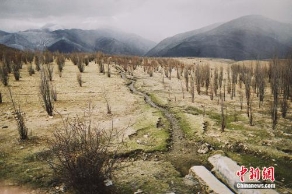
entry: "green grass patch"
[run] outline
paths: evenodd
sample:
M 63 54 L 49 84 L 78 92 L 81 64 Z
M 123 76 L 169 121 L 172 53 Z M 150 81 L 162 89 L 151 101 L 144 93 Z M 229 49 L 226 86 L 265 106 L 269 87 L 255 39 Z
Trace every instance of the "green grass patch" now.
M 196 107 L 190 106 L 189 106 L 184 110 L 189 114 L 196 115 L 203 114 L 204 112 Z
M 168 131 L 164 129 L 160 128 L 146 127 L 147 128 L 142 128 L 138 130 L 135 136 L 128 141 L 126 142 L 126 146 L 127 150 L 143 150 L 144 152 L 163 151 L 167 151 L 168 147 L 168 143 L 170 136 Z
M 245 119 L 242 116 L 238 115 L 232 115 L 228 114 L 227 116 L 226 114 L 226 124 L 228 128 L 232 128 L 241 129 L 244 127 L 242 126 L 238 126 L 240 125 L 236 124 L 237 121 L 241 121 Z M 206 111 L 205 114 L 210 118 L 216 122 L 218 126 L 221 122 L 221 114 L 211 111 Z M 196 115 L 204 114 L 204 111 L 196 107 L 191 106 L 187 106 L 189 107 L 185 108 L 185 112 L 189 114 Z
M 183 112 L 182 112 L 178 110 L 172 109 L 171 111 L 175 116 L 177 120 L 180 127 L 185 134 L 188 139 L 193 139 L 194 137 L 195 130 L 192 127 L 188 121 L 186 117 Z
M 167 108 L 165 107 L 167 107 L 167 103 L 165 102 L 156 95 L 151 93 L 152 94 L 147 93 L 147 95 L 149 95 L 152 101 L 157 105 L 161 107 Z
M 126 147 L 127 151 L 139 150 L 143 150 L 145 152 L 163 151 L 163 152 L 168 150 L 168 146 L 170 138 L 170 133 L 169 131 L 170 125 L 167 119 L 163 117 L 163 116 L 162 112 L 158 111 L 157 110 L 154 114 L 153 118 L 142 118 L 142 120 L 135 125 L 134 126 L 137 130 L 135 134 L 131 135 L 130 140 L 126 141 Z M 156 124 L 158 120 L 159 117 L 161 119 L 161 127 L 157 128 Z

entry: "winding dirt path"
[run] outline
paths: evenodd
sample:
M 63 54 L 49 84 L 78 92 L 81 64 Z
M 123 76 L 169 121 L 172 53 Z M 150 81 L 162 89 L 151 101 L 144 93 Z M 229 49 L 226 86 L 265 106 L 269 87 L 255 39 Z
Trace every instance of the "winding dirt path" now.
M 135 88 L 135 79 L 128 79 L 124 71 L 119 68 L 122 78 L 130 82 L 128 86 L 131 92 L 138 95 L 143 96 L 146 103 L 155 108 L 161 111 L 170 124 L 170 130 L 169 128 L 171 138 L 169 144 L 170 145 L 169 150 L 165 153 L 160 155 L 161 158 L 167 161 L 170 161 L 175 168 L 180 172 L 182 176 L 185 176 L 193 165 L 202 165 L 202 161 L 198 159 L 197 150 L 197 146 L 196 142 L 191 142 L 186 139 L 177 119 L 174 114 L 171 113 L 167 108 L 161 107 L 153 102 L 148 94 L 140 91 Z

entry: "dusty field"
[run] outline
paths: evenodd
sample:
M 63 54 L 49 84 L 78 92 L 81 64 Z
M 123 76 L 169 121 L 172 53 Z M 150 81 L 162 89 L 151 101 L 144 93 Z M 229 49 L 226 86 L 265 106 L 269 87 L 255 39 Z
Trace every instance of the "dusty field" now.
M 226 98 L 227 112 L 227 129 L 222 133 L 220 129 L 220 108 L 218 97 L 211 101 L 203 87 L 201 95 L 195 94 L 195 102 L 191 103 L 191 95 L 185 91 L 183 79 L 177 79 L 175 69 L 172 73 L 172 79 L 164 78 L 164 84 L 160 72 L 154 72 L 153 77 L 144 72 L 142 67 L 138 67 L 134 72 L 135 86 L 139 91 L 147 92 L 155 103 L 166 107 L 176 117 L 181 133 L 171 133 L 169 123 L 161 111 L 148 105 L 144 100 L 142 96 L 131 92 L 127 86 L 127 80 L 121 78 L 117 71 L 112 68 L 113 72 L 111 77 L 98 73 L 98 67 L 92 61 L 82 74 L 83 88 L 78 85 L 76 77 L 78 70 L 70 61 L 66 61 L 63 74 L 59 77 L 56 65 L 54 71 L 53 84 L 57 91 L 56 112 L 53 117 L 49 117 L 43 108 L 39 97 L 38 88 L 40 77 L 39 73 L 29 76 L 25 64 L 21 72 L 21 79 L 17 83 L 11 75 L 10 82 L 13 98 L 25 114 L 26 125 L 29 130 L 29 141 L 19 141 L 16 124 L 14 119 L 12 106 L 7 89 L 1 83 L 0 88 L 3 98 L 3 102 L 0 107 L 0 177 L 5 185 L 26 185 L 36 192 L 46 192 L 35 188 L 40 187 L 51 192 L 60 192 L 61 183 L 55 181 L 47 164 L 39 156 L 45 157 L 49 146 L 48 141 L 52 138 L 53 132 L 62 127 L 62 118 L 81 116 L 90 104 L 94 107 L 91 118 L 94 125 L 109 131 L 113 127 L 123 134 L 125 145 L 121 151 L 127 155 L 116 172 L 114 183 L 122 188 L 123 193 L 132 193 L 140 189 L 147 193 L 165 193 L 169 192 L 182 193 L 192 193 L 200 191 L 200 185 L 195 181 L 188 182 L 184 177 L 192 165 L 199 164 L 208 166 L 207 157 L 218 152 L 223 153 L 236 160 L 239 164 L 254 167 L 275 166 L 275 172 L 277 187 L 282 193 L 292 187 L 291 176 L 292 158 L 291 153 L 292 143 L 292 117 L 290 108 L 286 119 L 280 119 L 276 130 L 272 130 L 269 112 L 269 100 L 265 101 L 263 106 L 259 110 L 257 97 L 253 97 L 254 111 L 254 125 L 249 127 L 248 118 L 245 113 L 245 103 L 242 111 L 237 97 L 232 100 L 228 94 Z M 179 59 L 186 64 L 200 63 L 212 66 L 221 66 L 225 68 L 234 62 L 230 60 L 200 59 L 184 59 Z M 207 154 L 198 154 L 197 149 L 205 142 L 209 143 L 212 149 Z M 175 143 L 174 148 L 167 151 L 170 138 Z M 112 113 L 107 115 L 106 98 L 110 105 Z M 162 117 L 163 127 L 156 128 L 158 119 Z M 207 124 L 207 129 L 203 130 L 204 123 Z M 184 90 L 184 99 L 182 91 L 182 85 Z M 270 95 L 268 89 L 266 94 Z

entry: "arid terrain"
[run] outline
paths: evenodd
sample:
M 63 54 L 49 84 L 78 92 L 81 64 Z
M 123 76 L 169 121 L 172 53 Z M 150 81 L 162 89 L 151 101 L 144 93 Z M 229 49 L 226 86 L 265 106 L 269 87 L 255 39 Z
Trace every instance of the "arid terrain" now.
M 273 98 L 270 83 L 264 77 L 266 85 L 264 89 L 265 97 L 259 108 L 259 98 L 251 86 L 250 108 L 249 112 L 252 116 L 252 122 L 247 115 L 247 102 L 245 96 L 245 86 L 240 87 L 239 80 L 235 87 L 235 97 L 228 90 L 228 70 L 233 65 L 239 65 L 255 68 L 257 64 L 268 67 L 271 60 L 261 61 L 236 61 L 224 59 L 200 58 L 173 58 L 173 65 L 165 66 L 160 61 L 171 59 L 166 58 L 151 58 L 145 59 L 136 66 L 132 58 L 127 58 L 122 62 L 105 55 L 102 61 L 105 67 L 105 73 L 100 73 L 98 61 L 91 61 L 85 68 L 83 73 L 79 73 L 77 66 L 67 57 L 61 77 L 55 59 L 53 63 L 53 79 L 51 83 L 58 97 L 54 103 L 54 116 L 49 116 L 43 107 L 39 90 L 40 80 L 40 72 L 36 71 L 30 76 L 28 71 L 29 63 L 23 65 L 20 71 L 20 81 L 15 81 L 13 75 L 9 73 L 9 87 L 0 84 L 0 90 L 3 101 L 0 105 L 0 188 L 23 189 L 28 193 L 71 193 L 63 183 L 55 179 L 47 161 L 51 157 L 50 153 L 51 141 L 54 137 L 54 132 L 62 129 L 64 120 L 83 116 L 88 109 L 92 108 L 90 118 L 93 126 L 108 131 L 113 130 L 119 133 L 115 142 L 122 146 L 117 150 L 120 158 L 117 167 L 114 171 L 113 184 L 118 187 L 121 193 L 190 193 L 205 192 L 197 180 L 186 177 L 190 168 L 194 165 L 204 165 L 211 171 L 211 167 L 207 160 L 209 156 L 220 153 L 233 159 L 240 165 L 255 167 L 263 167 L 274 166 L 277 190 L 281 193 L 292 192 L 291 170 L 292 164 L 292 122 L 291 99 L 288 100 L 288 108 L 285 119 L 281 117 L 280 105 L 277 123 L 274 129 L 271 117 L 271 105 Z M 15 104 L 21 108 L 28 131 L 28 140 L 19 140 L 14 110 L 8 87 L 10 90 Z M 197 85 L 192 80 L 196 66 L 208 67 L 210 71 L 208 75 L 210 84 L 206 91 L 206 83 L 199 83 L 200 94 L 198 94 Z M 217 89 L 217 94 L 210 92 L 214 86 L 213 80 L 215 69 L 219 70 L 223 69 L 223 77 L 224 89 L 226 84 L 225 100 L 223 100 L 223 86 Z M 187 91 L 183 67 L 189 67 L 189 91 Z M 77 81 L 77 75 L 82 75 L 82 88 Z M 222 110 L 224 112 L 225 126 L 222 130 Z M 110 66 L 111 76 L 107 77 L 108 65 Z M 192 84 L 194 84 L 194 95 L 192 99 Z M 35 61 L 31 65 L 35 69 Z M 167 77 L 164 71 L 169 71 Z M 207 149 L 203 148 L 207 144 Z

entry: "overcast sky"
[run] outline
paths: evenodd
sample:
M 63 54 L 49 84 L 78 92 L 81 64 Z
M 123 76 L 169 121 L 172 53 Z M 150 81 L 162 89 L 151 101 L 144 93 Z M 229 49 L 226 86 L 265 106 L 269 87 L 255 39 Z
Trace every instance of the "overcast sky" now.
M 100 27 L 114 27 L 126 32 L 134 33 L 157 42 L 167 37 L 183 32 L 200 28 L 218 22 L 224 22 L 246 15 L 254 14 L 261 15 L 286 23 L 292 23 L 292 0 L 0 0 L 0 30 L 11 32 L 16 31 L 20 31 L 28 29 L 39 28 L 49 23 L 56 24 L 65 28 L 96 29 Z

